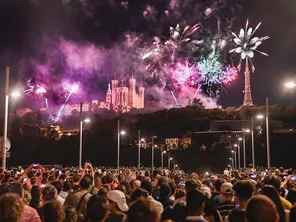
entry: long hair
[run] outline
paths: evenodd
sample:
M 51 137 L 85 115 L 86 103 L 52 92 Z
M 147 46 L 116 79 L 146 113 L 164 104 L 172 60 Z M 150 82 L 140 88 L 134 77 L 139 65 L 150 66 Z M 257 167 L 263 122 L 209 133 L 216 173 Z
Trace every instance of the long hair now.
M 55 200 L 51 201 L 50 201 L 45 204 L 42 209 L 43 211 L 43 221 L 46 222 L 63 222 L 65 218 L 65 215 L 64 210 L 61 204 Z
M 15 194 L 5 194 L 0 197 L 0 221 L 11 222 L 18 222 L 21 220 L 24 209 L 24 204 L 22 200 Z
M 159 222 L 160 220 L 160 214 L 158 210 L 154 204 L 149 199 L 141 197 L 132 203 L 130 208 L 128 212 L 127 213 L 127 217 L 126 222 L 140 222 L 138 221 L 145 222 Z
M 278 213 L 280 217 L 280 218 L 279 222 L 285 222 L 285 213 L 284 208 L 280 199 L 280 197 L 275 187 L 271 185 L 264 185 L 261 190 L 261 194 L 262 194 L 268 197 L 272 200 L 276 207 Z

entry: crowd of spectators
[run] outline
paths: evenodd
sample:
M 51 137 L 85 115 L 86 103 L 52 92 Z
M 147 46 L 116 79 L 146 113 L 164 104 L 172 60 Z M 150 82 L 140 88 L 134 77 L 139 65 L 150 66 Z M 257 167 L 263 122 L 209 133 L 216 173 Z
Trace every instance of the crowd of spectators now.
M 296 221 L 296 176 L 291 169 L 287 170 L 282 169 L 256 170 L 251 166 L 246 169 L 236 170 L 226 169 L 223 174 L 199 174 L 195 173 L 187 174 L 180 170 L 154 169 L 121 168 L 120 170 L 102 167 L 94 168 L 88 161 L 81 170 L 74 167 L 65 168 L 57 167 L 44 167 L 39 164 L 32 164 L 25 170 L 20 167 L 0 172 L 0 222 L 120 222 L 158 222 L 163 221 L 190 222 L 219 222 L 223 221 L 232 222 L 283 222 Z

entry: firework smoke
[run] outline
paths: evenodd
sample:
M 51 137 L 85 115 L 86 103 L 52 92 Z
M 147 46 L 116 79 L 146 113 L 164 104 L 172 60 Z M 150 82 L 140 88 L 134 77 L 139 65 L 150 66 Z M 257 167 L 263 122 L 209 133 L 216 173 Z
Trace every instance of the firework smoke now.
M 225 61 L 226 50 L 230 37 L 230 29 L 235 16 L 234 12 L 238 13 L 239 6 L 229 0 L 209 1 L 205 4 L 195 0 L 182 1 L 178 0 L 161 1 L 156 3 L 145 2 L 137 4 L 127 1 L 109 1 L 104 5 L 99 2 L 84 1 L 76 7 L 81 7 L 86 19 L 97 33 L 94 37 L 82 40 L 80 36 L 76 38 L 63 35 L 44 36 L 38 40 L 40 44 L 34 43 L 34 49 L 38 49 L 37 55 L 24 59 L 26 63 L 30 63 L 30 68 L 27 77 L 39 83 L 27 85 L 28 92 L 42 96 L 50 100 L 50 104 L 55 104 L 60 107 L 58 114 L 60 116 L 65 105 L 76 97 L 81 101 L 90 100 L 89 95 L 104 95 L 108 84 L 116 72 L 118 79 L 126 81 L 133 73 L 138 82 L 142 81 L 145 88 L 146 95 L 161 102 L 165 108 L 176 106 L 185 106 L 194 98 L 203 98 L 206 107 L 213 107 L 212 102 L 217 101 L 216 94 L 221 93 L 223 87 L 230 84 L 236 78 L 234 70 Z M 63 6 L 68 13 L 73 13 L 80 10 L 73 10 L 71 1 L 63 0 Z M 103 12 L 106 7 L 109 14 L 104 23 L 97 17 L 99 9 Z M 79 84 L 79 90 L 71 90 L 71 84 L 66 85 L 65 83 Z M 226 11 L 231 17 L 221 17 L 219 13 Z M 89 33 L 84 30 L 85 23 L 81 29 L 81 36 Z M 112 31 L 113 37 L 106 35 L 108 30 Z M 207 95 L 214 95 L 215 98 L 207 98 Z M 134 14 L 135 9 L 138 9 L 138 15 Z M 47 4 L 40 1 L 39 4 Z

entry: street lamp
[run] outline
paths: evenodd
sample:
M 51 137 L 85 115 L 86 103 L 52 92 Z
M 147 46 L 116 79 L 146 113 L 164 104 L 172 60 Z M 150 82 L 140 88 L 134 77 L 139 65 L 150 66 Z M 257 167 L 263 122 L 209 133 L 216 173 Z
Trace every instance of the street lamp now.
M 168 158 L 168 169 L 170 169 L 170 161 L 174 159 L 171 157 L 172 158 Z
M 117 168 L 119 171 L 120 165 L 120 135 L 124 135 L 127 133 L 124 131 L 120 131 L 120 120 L 118 120 L 118 129 L 117 133 L 118 135 L 118 139 L 117 154 Z
M 231 152 L 232 152 L 234 160 L 234 164 L 236 170 L 237 168 L 237 164 L 236 155 L 236 151 L 232 150 Z
M 89 123 L 91 120 L 88 118 L 84 120 L 85 123 Z
M 163 164 L 164 165 L 163 163 L 165 162 L 163 162 L 164 156 L 164 155 L 166 152 L 167 151 L 162 151 L 161 154 L 161 168 L 164 168 Z
M 140 162 L 141 156 L 141 142 L 145 142 L 145 139 L 143 138 L 140 139 L 141 135 L 140 130 L 138 130 L 138 168 L 140 168 L 140 164 L 141 160 Z
M 9 98 L 10 96 L 15 97 L 22 95 L 18 92 L 14 92 L 11 94 L 9 94 L 9 67 L 6 67 L 6 73 L 5 90 L 5 101 L 4 124 L 2 149 L 2 169 L 5 170 L 6 170 L 6 143 L 7 139 L 8 123 L 8 114 Z
M 239 138 L 238 139 L 238 144 L 234 144 L 233 146 L 237 149 L 238 153 L 238 169 L 240 169 L 241 165 L 240 158 L 241 154 L 240 153 Z
M 292 89 L 296 87 L 296 84 L 294 82 L 290 81 L 285 83 L 285 87 L 289 89 Z
M 155 149 L 154 142 L 154 138 L 156 138 L 156 136 L 152 136 L 152 158 L 151 162 L 152 160 L 151 165 L 152 170 L 154 167 L 154 147 Z
M 260 114 L 255 117 L 258 119 L 264 119 L 264 115 Z
M 233 163 L 233 159 L 231 158 L 229 158 L 230 162 L 230 165 L 232 166 L 232 170 L 234 168 Z
M 253 130 L 247 129 L 243 129 L 244 133 L 243 131 L 243 154 L 244 164 L 244 168 L 246 168 L 246 140 L 245 133 L 249 133 L 252 132 L 252 154 L 253 154 L 254 147 L 254 143 Z M 253 156 L 254 158 L 254 155 L 252 155 Z M 252 127 L 253 129 L 253 126 Z
M 21 93 L 17 91 L 16 91 L 12 93 L 11 92 L 10 96 L 15 97 L 21 96 Z
M 82 102 L 80 105 L 80 116 L 81 114 L 80 119 L 80 139 L 79 143 L 80 141 L 79 145 L 80 143 L 79 150 L 79 169 L 81 169 L 82 165 L 82 157 L 83 141 L 83 122 L 85 123 L 89 123 L 91 120 L 88 118 L 87 118 L 83 120 L 82 119 Z

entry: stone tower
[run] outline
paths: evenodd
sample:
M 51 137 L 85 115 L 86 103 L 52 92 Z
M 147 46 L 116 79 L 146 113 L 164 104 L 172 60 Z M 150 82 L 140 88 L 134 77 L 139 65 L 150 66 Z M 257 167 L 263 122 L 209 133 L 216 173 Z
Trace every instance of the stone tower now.
M 111 103 L 112 99 L 112 92 L 110 86 L 110 84 L 108 84 L 108 88 L 106 96 L 106 103 Z
M 145 88 L 142 86 L 139 87 L 138 102 L 138 107 L 137 108 L 139 109 L 144 108 L 144 92 Z
M 129 80 L 129 106 L 132 107 L 136 108 L 137 107 L 136 94 L 136 79 L 133 78 L 133 74 L 132 76 Z
M 111 90 L 112 96 L 112 105 L 114 106 L 118 106 L 118 102 L 117 98 L 116 93 L 118 86 L 118 80 L 116 80 L 116 73 L 114 76 L 114 80 L 112 80 L 112 92 Z

